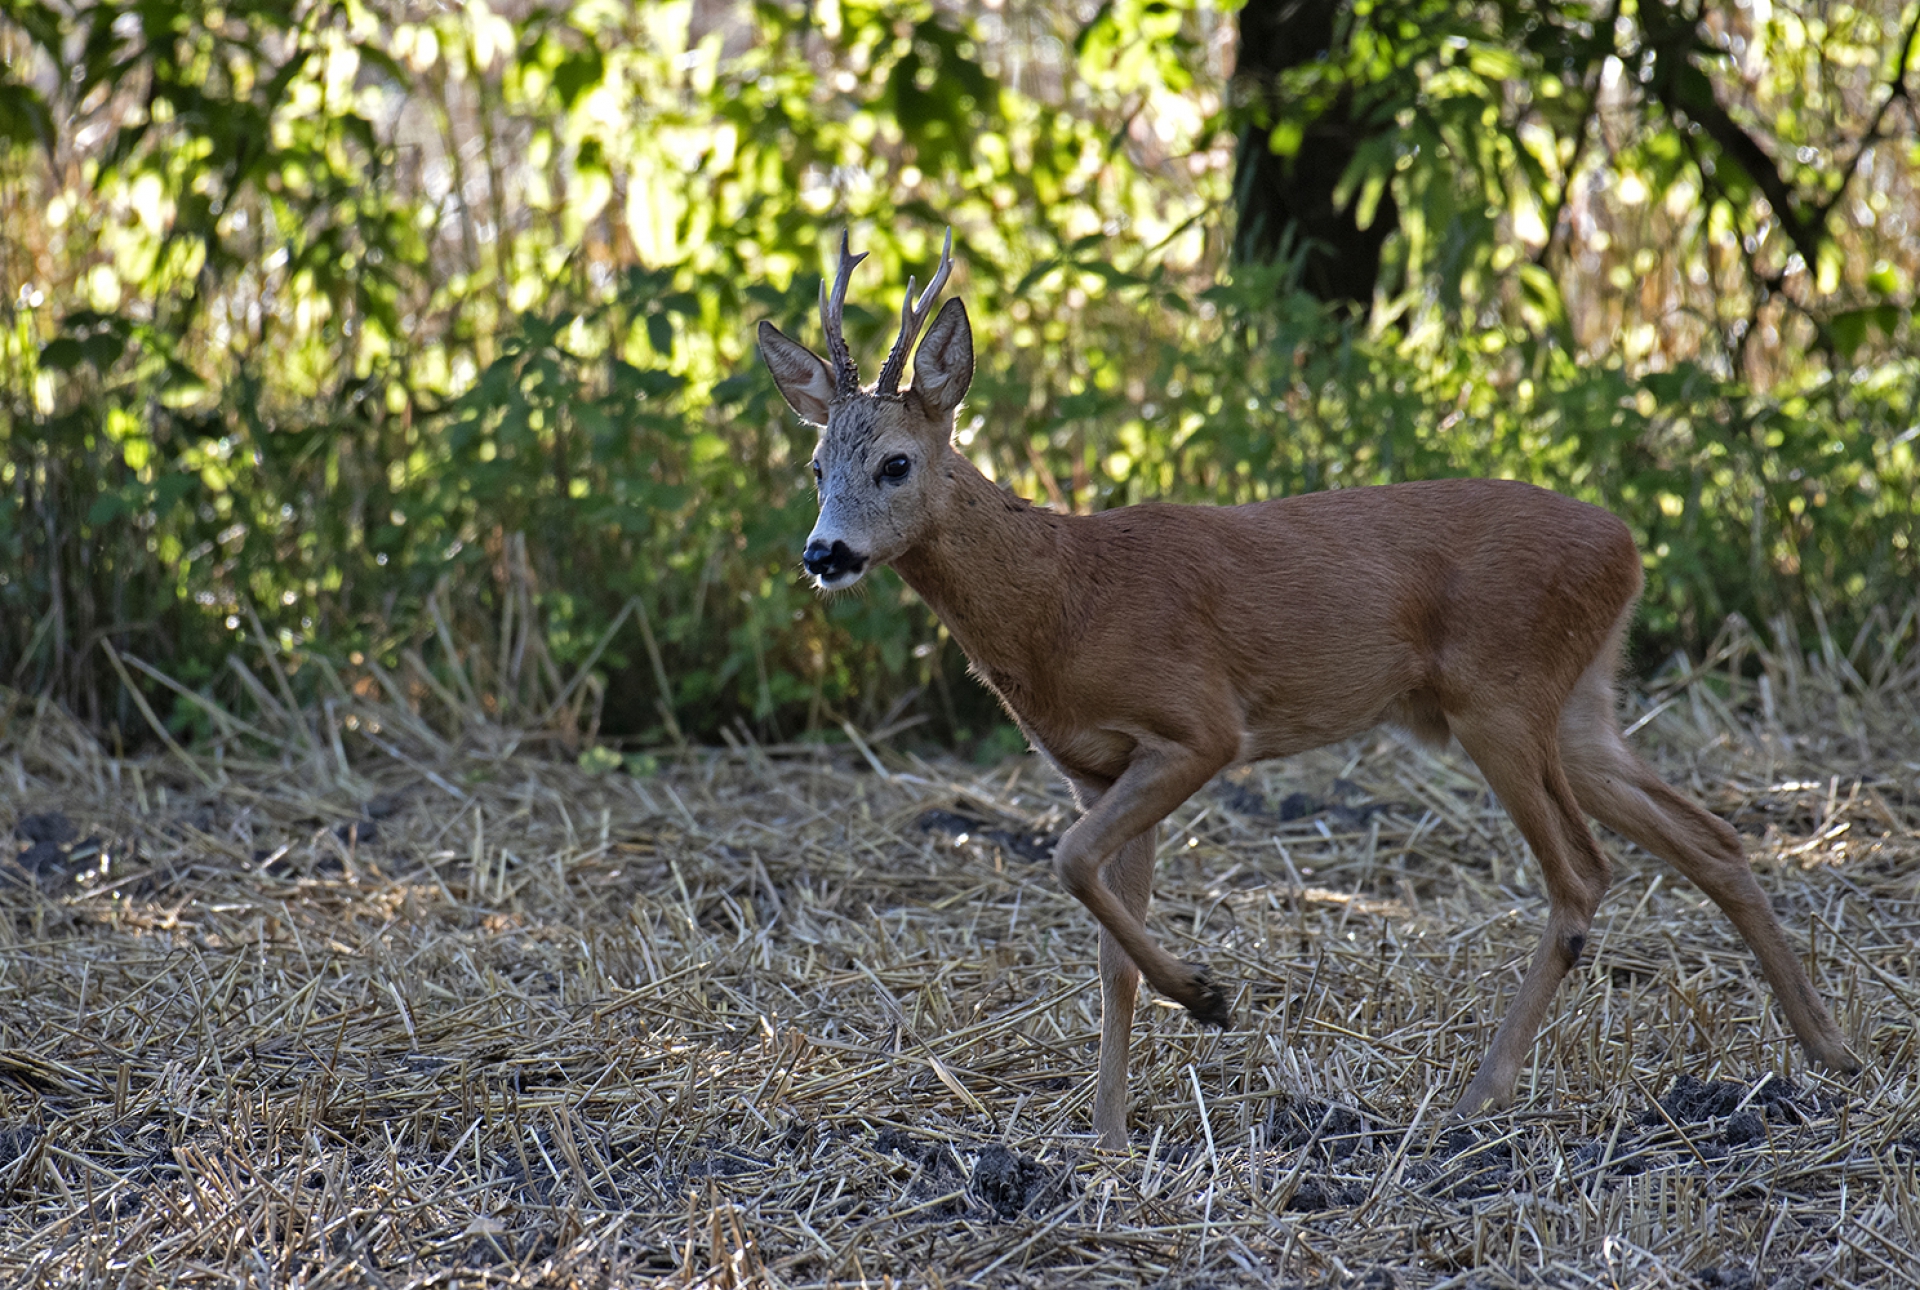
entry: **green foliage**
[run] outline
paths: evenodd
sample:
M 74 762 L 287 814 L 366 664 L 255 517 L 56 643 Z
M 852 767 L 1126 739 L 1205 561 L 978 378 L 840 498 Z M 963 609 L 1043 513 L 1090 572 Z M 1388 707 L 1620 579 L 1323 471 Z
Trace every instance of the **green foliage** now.
M 293 659 L 292 688 L 318 694 L 330 657 L 351 684 L 412 654 L 479 683 L 483 708 L 526 714 L 589 658 L 607 680 L 603 730 L 649 741 L 749 724 L 762 737 L 889 720 L 917 701 L 943 735 L 994 739 L 992 711 L 936 623 L 893 578 L 827 601 L 802 585 L 795 558 L 812 520 L 807 431 L 773 393 L 749 341 L 760 317 L 816 344 L 818 274 L 842 226 L 869 252 L 847 312 L 850 341 L 877 357 L 909 272 L 924 279 L 948 224 L 983 358 L 959 439 L 995 478 L 1054 505 L 1091 509 L 1153 497 L 1224 502 L 1391 479 L 1474 473 L 1525 477 L 1614 507 L 1640 534 L 1650 566 L 1643 650 L 1699 644 L 1729 611 L 1861 621 L 1915 577 L 1911 255 L 1858 220 L 1831 236 L 1842 260 L 1829 288 L 1767 240 L 1763 197 L 1702 166 L 1685 130 L 1655 112 L 1612 139 L 1595 123 L 1604 61 L 1637 49 L 1582 8 L 1355 3 L 1343 60 L 1301 68 L 1296 111 L 1269 124 L 1282 148 L 1321 101 L 1356 87 L 1395 129 L 1356 160 L 1345 189 L 1366 210 L 1391 188 L 1401 219 L 1372 319 L 1338 319 L 1286 287 L 1285 267 L 1221 278 L 1230 162 L 1222 16 L 1198 5 L 1117 0 L 1077 27 L 1037 4 L 958 13 L 929 5 L 544 6 L 513 20 L 479 6 L 431 11 L 279 0 L 50 7 L 8 0 L 0 16 L 0 640 L 0 681 L 55 693 L 101 725 L 141 728 L 98 644 L 104 639 L 243 710 L 253 702 L 222 657 L 257 629 Z M 1852 114 L 1767 81 L 1751 93 L 1794 147 L 1826 128 L 1865 141 L 1884 58 L 1861 10 L 1834 40 L 1870 50 Z M 1866 203 L 1897 201 L 1917 161 L 1881 138 Z M 1773 51 L 1798 76 L 1816 63 L 1799 13 L 1776 7 Z M 507 639 L 529 593 L 547 655 L 522 668 Z M 1728 267 L 1747 238 L 1765 293 Z

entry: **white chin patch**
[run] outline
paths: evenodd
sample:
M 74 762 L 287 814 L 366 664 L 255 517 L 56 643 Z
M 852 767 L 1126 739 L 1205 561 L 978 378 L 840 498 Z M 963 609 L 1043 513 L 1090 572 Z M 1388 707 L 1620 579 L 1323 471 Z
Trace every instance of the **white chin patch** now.
M 866 565 L 858 570 L 845 571 L 829 576 L 815 578 L 816 585 L 820 590 L 835 591 L 848 588 L 860 581 L 866 571 Z

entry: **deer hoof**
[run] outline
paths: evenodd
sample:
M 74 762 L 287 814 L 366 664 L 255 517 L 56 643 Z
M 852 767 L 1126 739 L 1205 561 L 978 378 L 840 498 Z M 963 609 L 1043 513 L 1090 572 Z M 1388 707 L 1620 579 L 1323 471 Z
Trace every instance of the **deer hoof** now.
M 1231 1028 L 1234 1019 L 1231 1005 L 1226 992 L 1213 981 L 1205 968 L 1194 966 L 1194 985 L 1197 996 L 1196 1001 L 1187 1005 L 1190 1014 L 1201 1024 L 1222 1029 Z

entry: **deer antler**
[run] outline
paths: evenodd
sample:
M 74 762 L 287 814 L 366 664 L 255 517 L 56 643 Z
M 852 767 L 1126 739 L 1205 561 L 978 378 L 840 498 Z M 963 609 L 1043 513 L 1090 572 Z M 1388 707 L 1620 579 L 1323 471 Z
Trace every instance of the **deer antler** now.
M 836 280 L 830 298 L 824 280 L 821 284 L 820 311 L 831 363 L 834 369 L 837 397 L 857 392 L 860 385 L 857 368 L 842 333 L 844 304 L 852 271 L 868 254 L 851 255 L 848 234 L 843 230 Z
M 909 351 L 931 312 L 931 307 L 951 273 L 951 227 L 947 231 L 939 265 L 932 280 L 916 302 L 914 280 L 910 275 L 902 310 L 900 332 L 882 368 L 876 387 L 876 394 L 895 395 Z

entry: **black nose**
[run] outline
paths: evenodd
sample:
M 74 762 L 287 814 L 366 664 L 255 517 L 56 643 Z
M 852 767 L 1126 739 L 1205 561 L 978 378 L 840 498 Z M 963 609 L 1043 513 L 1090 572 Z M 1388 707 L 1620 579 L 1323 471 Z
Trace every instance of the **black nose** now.
M 836 540 L 830 545 L 819 540 L 810 543 L 803 554 L 803 565 L 809 574 L 818 578 L 831 578 L 845 572 L 858 570 L 865 564 L 865 557 L 856 555 L 843 541 Z

